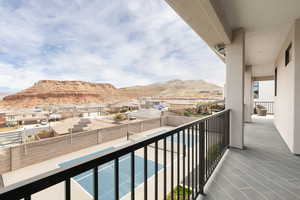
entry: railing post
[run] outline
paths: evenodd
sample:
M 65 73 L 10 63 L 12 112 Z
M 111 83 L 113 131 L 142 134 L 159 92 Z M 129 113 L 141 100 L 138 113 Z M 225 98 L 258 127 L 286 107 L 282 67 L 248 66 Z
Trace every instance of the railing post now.
M 230 111 L 227 111 L 226 116 L 225 114 L 226 120 L 226 136 L 227 140 L 226 141 L 227 148 L 231 147 L 230 146 Z
M 199 125 L 199 149 L 199 176 L 200 194 L 204 195 L 205 176 L 205 133 L 205 126 L 204 122 L 201 122 Z

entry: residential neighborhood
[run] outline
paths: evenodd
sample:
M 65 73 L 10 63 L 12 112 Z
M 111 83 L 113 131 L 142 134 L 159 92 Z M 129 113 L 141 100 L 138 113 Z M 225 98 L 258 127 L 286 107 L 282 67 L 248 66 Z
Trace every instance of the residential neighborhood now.
M 157 118 L 168 115 L 183 115 L 188 110 L 196 109 L 202 102 L 210 102 L 214 103 L 218 99 L 212 100 L 203 99 L 173 98 L 141 97 L 143 98 L 121 101 L 116 101 L 99 104 L 63 105 L 39 106 L 34 108 L 6 110 L 1 110 L 0 146 L 5 147 L 18 144 L 24 142 L 34 141 L 56 136 L 94 130 L 115 126 L 119 124 L 125 124 L 144 120 L 148 119 Z M 119 113 L 125 116 L 121 119 L 123 120 L 116 121 L 115 117 Z M 10 137 L 11 135 L 15 135 L 15 137 Z

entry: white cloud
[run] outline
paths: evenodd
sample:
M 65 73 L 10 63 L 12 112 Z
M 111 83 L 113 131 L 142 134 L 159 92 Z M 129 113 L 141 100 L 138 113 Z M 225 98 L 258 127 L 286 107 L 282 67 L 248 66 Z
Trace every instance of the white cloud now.
M 40 79 L 58 79 L 71 80 L 75 79 L 88 81 L 105 82 L 110 82 L 119 87 L 138 84 L 146 84 L 157 81 L 163 81 L 175 78 L 184 79 L 204 79 L 221 85 L 224 81 L 224 66 L 204 43 L 176 14 L 164 1 L 156 0 L 113 0 L 91 0 L 87 1 L 81 0 L 53 0 L 49 1 L 31 0 L 5 0 L 0 2 L 0 38 L 4 38 L 0 42 L 0 87 L 19 90 L 28 87 Z

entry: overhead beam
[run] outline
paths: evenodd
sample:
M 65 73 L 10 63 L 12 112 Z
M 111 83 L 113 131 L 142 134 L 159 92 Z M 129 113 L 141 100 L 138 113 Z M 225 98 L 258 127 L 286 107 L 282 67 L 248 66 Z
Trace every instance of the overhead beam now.
M 253 81 L 267 81 L 274 80 L 274 76 L 263 76 L 259 77 L 253 77 Z
M 222 44 L 230 44 L 232 35 L 231 30 L 228 24 L 223 11 L 220 7 L 215 0 L 165 0 L 177 13 L 206 43 L 214 50 L 215 45 Z

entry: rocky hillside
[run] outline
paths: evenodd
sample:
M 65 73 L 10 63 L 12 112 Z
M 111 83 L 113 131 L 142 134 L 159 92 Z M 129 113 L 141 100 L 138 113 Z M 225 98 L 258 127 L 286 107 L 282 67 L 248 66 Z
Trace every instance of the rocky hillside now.
M 93 83 L 78 81 L 61 81 L 45 80 L 41 80 L 33 85 L 32 87 L 11 95 L 9 95 L 3 98 L 2 102 L 0 102 L 0 106 L 5 107 L 31 107 L 39 105 L 60 104 L 80 104 L 96 102 L 102 102 L 109 101 L 115 99 L 122 99 L 127 97 L 123 95 L 119 90 L 112 85 L 107 83 Z
M 108 83 L 94 83 L 79 81 L 65 81 L 41 80 L 29 88 L 14 94 L 6 96 L 0 102 L 0 107 L 5 108 L 32 107 L 39 105 L 60 104 L 75 104 L 98 103 L 116 100 L 130 99 L 142 96 L 180 97 L 200 97 L 204 95 L 199 91 L 222 91 L 222 88 L 216 85 L 200 80 L 190 80 L 188 81 L 174 80 L 163 83 L 157 83 L 144 86 L 138 86 L 123 88 L 119 88 L 119 89 Z
M 204 94 L 199 91 L 218 91 L 222 93 L 223 89 L 223 88 L 211 83 L 201 80 L 173 80 L 163 83 L 156 83 L 144 86 L 136 86 L 124 88 L 119 89 L 121 90 L 125 93 L 131 96 L 151 96 L 172 97 L 201 97 L 205 96 Z
M 0 92 L 0 100 L 3 100 L 1 99 L 8 95 L 10 94 L 8 93 Z

